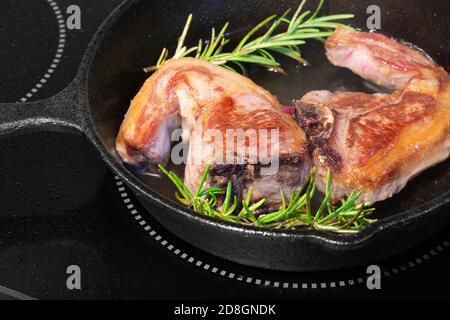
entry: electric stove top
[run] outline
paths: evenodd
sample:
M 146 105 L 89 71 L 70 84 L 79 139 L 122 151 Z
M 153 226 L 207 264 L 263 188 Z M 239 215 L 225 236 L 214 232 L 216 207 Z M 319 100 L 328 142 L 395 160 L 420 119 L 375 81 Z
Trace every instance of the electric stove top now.
M 381 271 L 381 290 L 369 290 L 367 286 L 367 266 L 332 272 L 312 273 L 297 273 L 275 272 L 237 265 L 202 252 L 171 235 L 152 218 L 151 214 L 142 208 L 124 184 L 108 170 L 93 147 L 81 135 L 42 132 L 12 137 L 0 137 L 0 299 L 200 299 L 294 299 L 355 299 L 450 298 L 450 226 L 444 226 L 441 232 L 419 246 L 387 260 L 375 262 Z M 93 33 L 110 12 L 119 4 L 121 0 L 35 0 L 3 0 L 0 15 L 0 67 L 2 71 L 0 85 L 0 102 L 22 102 L 35 101 L 54 95 L 68 85 L 75 75 L 83 54 Z M 70 29 L 66 23 L 69 16 L 67 8 L 75 4 L 81 9 L 81 29 Z M 69 289 L 70 266 L 77 266 L 80 271 L 80 289 Z

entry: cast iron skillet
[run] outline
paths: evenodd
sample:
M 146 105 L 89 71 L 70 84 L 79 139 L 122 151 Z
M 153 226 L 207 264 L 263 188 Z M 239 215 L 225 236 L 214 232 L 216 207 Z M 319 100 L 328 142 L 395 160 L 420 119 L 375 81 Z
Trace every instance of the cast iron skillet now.
M 428 171 L 412 181 L 402 193 L 380 206 L 379 211 L 384 218 L 355 235 L 347 236 L 311 231 L 278 231 L 239 226 L 200 216 L 178 205 L 168 195 L 173 191 L 160 179 L 146 184 L 122 165 L 114 149 L 114 141 L 120 124 L 132 98 L 138 90 L 147 76 L 142 72 L 142 68 L 154 62 L 163 46 L 175 46 L 176 40 L 188 14 L 192 12 L 196 16 L 191 33 L 193 41 L 208 35 L 211 25 L 220 26 L 228 20 L 237 33 L 274 13 L 280 13 L 289 7 L 295 8 L 299 1 L 261 0 L 193 0 L 189 1 L 169 0 L 126 1 L 114 11 L 96 34 L 89 47 L 76 77 L 66 89 L 50 99 L 28 104 L 0 104 L 0 132 L 2 136 L 40 130 L 66 131 L 83 134 L 99 151 L 106 164 L 125 181 L 152 215 L 175 235 L 197 247 L 214 255 L 240 263 L 264 268 L 288 271 L 315 271 L 335 269 L 373 262 L 411 247 L 438 231 L 450 220 L 448 213 L 450 194 L 448 161 Z M 448 70 L 450 65 L 450 49 L 445 31 L 450 27 L 450 9 L 445 0 L 431 1 L 414 1 L 413 7 L 409 1 L 379 1 L 382 9 L 382 32 L 419 45 Z M 339 89 L 371 91 L 367 83 L 347 71 L 331 67 L 325 58 L 321 44 L 314 44 L 304 48 L 304 55 L 312 62 L 312 67 L 306 68 L 288 64 L 289 78 L 256 69 L 251 75 L 257 82 L 273 92 L 285 103 L 313 89 Z M 351 22 L 354 26 L 366 29 L 366 8 L 375 1 L 337 1 L 329 0 L 323 9 L 324 13 L 354 13 L 358 17 Z M 310 1 L 311 8 L 315 1 Z

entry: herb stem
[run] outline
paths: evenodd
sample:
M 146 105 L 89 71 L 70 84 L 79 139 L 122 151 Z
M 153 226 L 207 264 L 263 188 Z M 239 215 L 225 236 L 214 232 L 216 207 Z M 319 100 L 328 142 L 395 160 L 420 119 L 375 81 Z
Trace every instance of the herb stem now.
M 195 47 L 188 48 L 184 45 L 194 16 L 189 14 L 181 35 L 178 40 L 175 52 L 171 59 L 175 59 L 192 55 L 198 59 L 210 62 L 231 70 L 237 69 L 245 74 L 246 70 L 244 64 L 255 64 L 270 68 L 279 68 L 281 64 L 269 51 L 295 60 L 303 64 L 307 64 L 306 60 L 300 55 L 300 46 L 306 44 L 306 40 L 313 39 L 321 41 L 330 36 L 333 30 L 339 27 L 350 28 L 337 22 L 338 21 L 354 18 L 352 14 L 337 14 L 320 17 L 318 15 L 325 1 L 321 0 L 314 12 L 302 11 L 307 0 L 302 0 L 292 17 L 288 19 L 289 10 L 285 11 L 281 16 L 271 15 L 258 24 L 248 32 L 233 49 L 229 50 L 226 46 L 231 40 L 227 38 L 228 22 L 223 26 L 216 35 L 216 29 L 212 27 L 209 41 L 205 44 L 200 39 Z M 164 48 L 155 66 L 143 69 L 147 71 L 153 71 L 158 69 L 163 63 L 169 59 L 169 50 Z M 260 36 L 256 35 L 265 28 L 268 29 Z
M 252 203 L 253 188 L 249 187 L 242 201 L 242 208 L 238 211 L 238 205 L 236 196 L 232 194 L 233 187 L 231 180 L 227 183 L 226 188 L 205 186 L 207 178 L 210 172 L 211 166 L 207 166 L 194 196 L 176 174 L 160 166 L 160 170 L 173 182 L 178 191 L 175 195 L 180 203 L 192 208 L 195 212 L 229 222 L 255 226 L 283 229 L 303 228 L 342 233 L 354 233 L 377 220 L 367 218 L 375 209 L 370 207 L 369 203 L 356 203 L 363 193 L 354 191 L 339 207 L 335 207 L 331 201 L 332 197 L 332 177 L 331 170 L 327 169 L 325 195 L 317 211 L 313 216 L 312 200 L 315 195 L 317 169 L 313 168 L 308 186 L 303 194 L 301 188 L 293 189 L 288 202 L 283 191 L 280 189 L 280 206 L 278 210 L 263 214 L 259 211 L 266 203 L 267 199 L 260 199 Z M 219 196 L 223 200 L 220 207 Z

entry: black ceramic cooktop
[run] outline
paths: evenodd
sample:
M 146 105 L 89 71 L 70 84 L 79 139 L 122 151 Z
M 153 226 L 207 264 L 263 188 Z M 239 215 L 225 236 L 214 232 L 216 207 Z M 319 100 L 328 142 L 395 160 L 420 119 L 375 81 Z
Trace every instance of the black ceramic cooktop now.
M 367 266 L 327 273 L 280 273 L 240 266 L 202 253 L 167 233 L 136 201 L 124 185 L 111 174 L 100 159 L 97 153 L 82 136 L 42 132 L 0 139 L 0 298 L 75 299 L 189 299 L 300 298 L 309 299 L 334 298 L 338 299 L 353 298 L 450 298 L 450 227 L 445 227 L 442 232 L 420 246 L 393 258 L 375 263 L 381 268 L 381 290 L 369 290 L 366 284 Z M 3 0 L 0 12 L 0 102 L 34 101 L 51 96 L 65 87 L 73 78 L 88 42 L 98 26 L 121 0 Z M 68 16 L 67 7 L 77 5 L 81 11 L 81 29 L 69 29 L 66 23 Z M 77 266 L 81 272 L 81 289 L 69 289 L 67 283 L 71 274 L 67 274 L 69 266 Z

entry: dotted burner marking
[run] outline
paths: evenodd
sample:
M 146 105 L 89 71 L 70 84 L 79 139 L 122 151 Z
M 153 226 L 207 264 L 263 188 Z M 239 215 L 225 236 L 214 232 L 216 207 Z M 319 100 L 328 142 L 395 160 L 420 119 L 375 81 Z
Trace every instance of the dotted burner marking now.
M 59 32 L 59 36 L 58 45 L 55 55 L 50 66 L 42 78 L 35 84 L 33 88 L 22 97 L 19 102 L 26 102 L 44 86 L 54 73 L 60 62 L 65 48 L 66 38 L 66 32 L 65 21 L 61 11 L 56 1 L 52 0 L 46 0 L 52 9 L 58 23 Z
M 251 276 L 239 275 L 202 261 L 181 250 L 157 233 L 138 212 L 131 198 L 130 198 L 123 182 L 118 176 L 115 176 L 115 183 L 123 203 L 137 224 L 150 236 L 162 246 L 184 261 L 193 265 L 203 270 L 231 280 L 237 281 L 264 287 L 270 287 L 278 289 L 292 289 L 296 290 L 301 289 L 318 290 L 330 288 L 342 287 L 360 285 L 364 285 L 366 281 L 363 277 L 345 280 L 339 280 L 316 282 L 305 282 L 301 283 L 295 282 L 283 282 L 265 279 L 252 278 Z M 385 277 L 389 277 L 412 268 L 436 255 L 450 246 L 450 237 L 443 242 L 417 258 L 401 265 L 384 271 L 383 274 Z

